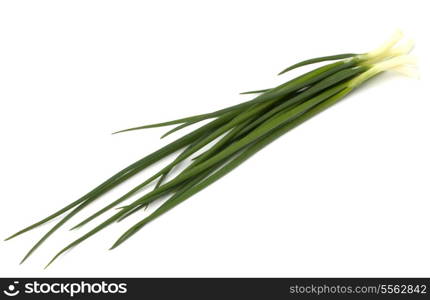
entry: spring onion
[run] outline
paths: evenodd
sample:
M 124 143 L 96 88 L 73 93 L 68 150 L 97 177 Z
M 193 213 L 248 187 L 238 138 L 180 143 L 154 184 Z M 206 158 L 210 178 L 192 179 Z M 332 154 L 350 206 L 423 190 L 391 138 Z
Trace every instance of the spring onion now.
M 114 214 L 59 251 L 48 264 L 52 263 L 57 257 L 113 223 L 124 219 L 145 207 L 161 197 L 168 195 L 168 199 L 152 213 L 134 225 L 116 240 L 111 249 L 117 247 L 137 232 L 145 225 L 221 178 L 271 142 L 315 115 L 338 102 L 364 82 L 385 71 L 391 70 L 410 75 L 410 67 L 416 64 L 414 57 L 408 55 L 414 44 L 409 40 L 401 44 L 403 37 L 402 32 L 396 32 L 389 40 L 380 47 L 370 52 L 362 54 L 348 53 L 314 58 L 297 63 L 283 70 L 280 74 L 309 64 L 331 61 L 327 64 L 317 68 L 273 88 L 250 91 L 241 94 L 256 94 L 257 96 L 251 100 L 219 110 L 189 117 L 122 130 L 115 133 L 151 128 L 175 125 L 165 136 L 198 122 L 209 120 L 209 122 L 137 161 L 114 175 L 80 198 L 41 220 L 17 232 L 5 240 L 9 240 L 60 216 L 64 216 L 27 252 L 21 263 L 25 261 L 44 241 L 73 217 L 101 196 L 146 168 L 173 153 L 179 152 L 174 160 L 146 180 L 93 214 L 75 225 L 72 229 L 78 229 L 110 210 L 117 209 Z M 154 181 L 155 188 L 127 205 L 122 203 Z M 187 167 L 168 181 L 177 165 L 187 160 Z

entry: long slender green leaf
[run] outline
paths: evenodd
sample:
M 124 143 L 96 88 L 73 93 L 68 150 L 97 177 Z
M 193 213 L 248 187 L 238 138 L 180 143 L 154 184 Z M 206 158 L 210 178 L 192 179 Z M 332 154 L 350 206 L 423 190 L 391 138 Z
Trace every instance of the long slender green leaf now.
M 263 93 L 270 91 L 272 89 L 261 89 L 263 90 L 258 90 L 243 92 L 239 93 L 242 95 L 252 94 Z
M 193 124 L 197 123 L 199 121 L 194 121 L 192 122 L 188 122 L 175 127 L 172 129 L 168 131 L 160 137 L 162 139 L 174 133 L 175 132 L 180 130 L 184 128 L 192 125 Z
M 299 67 L 311 64 L 327 61 L 338 60 L 353 57 L 357 55 L 358 54 L 348 53 L 344 53 L 346 54 L 342 54 L 327 56 L 314 58 L 302 61 L 298 63 L 292 65 L 280 72 L 278 75 L 281 75 L 289 71 Z

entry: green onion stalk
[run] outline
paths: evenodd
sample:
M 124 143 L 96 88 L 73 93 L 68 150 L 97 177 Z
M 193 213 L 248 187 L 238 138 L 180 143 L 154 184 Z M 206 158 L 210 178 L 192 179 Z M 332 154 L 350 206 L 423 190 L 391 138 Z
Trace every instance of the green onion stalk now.
M 62 216 L 34 245 L 22 259 L 21 264 L 49 237 L 68 221 L 101 196 L 148 167 L 173 153 L 177 153 L 176 157 L 167 165 L 125 194 L 75 225 L 72 229 L 77 229 L 93 221 L 108 211 L 117 209 L 115 213 L 60 250 L 47 265 L 50 264 L 63 253 L 87 239 L 108 226 L 124 219 L 147 206 L 159 198 L 168 196 L 167 200 L 150 214 L 131 227 L 116 240 L 111 248 L 116 248 L 137 232 L 144 226 L 164 213 L 197 193 L 230 172 L 254 154 L 290 130 L 341 100 L 366 81 L 385 71 L 392 70 L 408 75 L 412 74 L 411 69 L 416 63 L 414 58 L 408 54 L 414 46 L 410 40 L 401 43 L 403 36 L 401 32 L 396 32 L 389 40 L 380 47 L 370 52 L 362 54 L 348 53 L 314 58 L 297 63 L 283 70 L 282 74 L 299 67 L 316 63 L 331 61 L 327 64 L 314 69 L 276 87 L 242 93 L 257 95 L 252 99 L 220 110 L 170 121 L 131 128 L 119 131 L 115 133 L 158 127 L 176 125 L 162 137 L 164 137 L 193 124 L 206 120 L 210 121 L 196 129 L 137 161 L 120 171 L 80 198 L 33 224 L 8 237 L 7 241 L 56 218 Z M 127 205 L 122 203 L 150 184 L 155 182 L 155 188 Z M 173 169 L 182 162 L 188 165 L 180 172 L 174 174 Z

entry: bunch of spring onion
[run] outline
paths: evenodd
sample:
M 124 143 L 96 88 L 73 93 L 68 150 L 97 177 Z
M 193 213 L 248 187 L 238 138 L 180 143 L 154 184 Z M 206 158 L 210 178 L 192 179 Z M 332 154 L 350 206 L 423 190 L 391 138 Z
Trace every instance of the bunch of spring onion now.
M 174 160 L 152 176 L 128 192 L 73 227 L 75 229 L 87 224 L 108 211 L 120 207 L 117 212 L 65 247 L 50 261 L 48 265 L 64 252 L 77 245 L 111 224 L 128 217 L 161 197 L 168 196 L 167 200 L 153 212 L 130 228 L 116 240 L 112 247 L 117 247 L 137 232 L 145 225 L 222 177 L 273 141 L 315 115 L 338 102 L 367 80 L 387 70 L 395 70 L 407 74 L 416 61 L 409 54 L 413 46 L 412 41 L 400 42 L 404 35 L 397 31 L 391 39 L 375 50 L 364 54 L 344 54 L 315 58 L 295 64 L 281 72 L 281 74 L 298 67 L 319 62 L 334 61 L 295 78 L 276 87 L 247 93 L 258 95 L 251 100 L 212 112 L 161 123 L 142 126 L 121 131 L 126 131 L 165 126 L 177 125 L 165 135 L 209 118 L 209 122 L 128 166 L 77 200 L 36 223 L 10 236 L 7 240 L 22 234 L 59 216 L 63 216 L 30 250 L 23 259 L 22 263 L 50 236 L 70 219 L 102 195 L 151 165 L 171 154 L 179 152 Z M 152 182 L 156 182 L 155 188 L 124 207 L 123 202 Z M 174 176 L 170 174 L 176 165 L 191 157 L 184 170 Z M 206 146 L 206 151 L 201 150 Z

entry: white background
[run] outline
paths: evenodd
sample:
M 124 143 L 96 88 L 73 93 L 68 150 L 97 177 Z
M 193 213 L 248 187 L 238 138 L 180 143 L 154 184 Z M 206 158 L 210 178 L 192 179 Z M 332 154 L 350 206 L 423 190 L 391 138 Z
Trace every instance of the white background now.
M 378 46 L 398 27 L 416 41 L 415 53 L 419 60 L 421 79 L 415 80 L 392 74 L 382 76 L 355 92 L 342 102 L 281 138 L 224 178 L 147 226 L 115 251 L 106 251 L 118 236 L 147 212 L 110 227 L 64 255 L 46 271 L 43 267 L 56 251 L 100 222 L 106 215 L 76 232 L 67 231 L 71 226 L 118 196 L 153 172 L 153 168 L 98 200 L 55 234 L 23 265 L 17 264 L 30 246 L 55 223 L 50 223 L 11 241 L 0 243 L 0 276 L 430 276 L 429 212 L 430 208 L 430 106 L 428 77 L 430 45 L 427 1 L 105 1 L 2 1 L 0 5 L 0 85 L 1 171 L 0 234 L 3 238 L 74 200 L 117 171 L 182 134 L 158 140 L 165 129 L 156 129 L 112 136 L 110 131 L 215 110 L 251 98 L 237 95 L 242 91 L 270 87 L 285 81 L 289 76 L 279 78 L 274 75 L 288 65 L 302 59 L 345 52 L 365 52 Z

